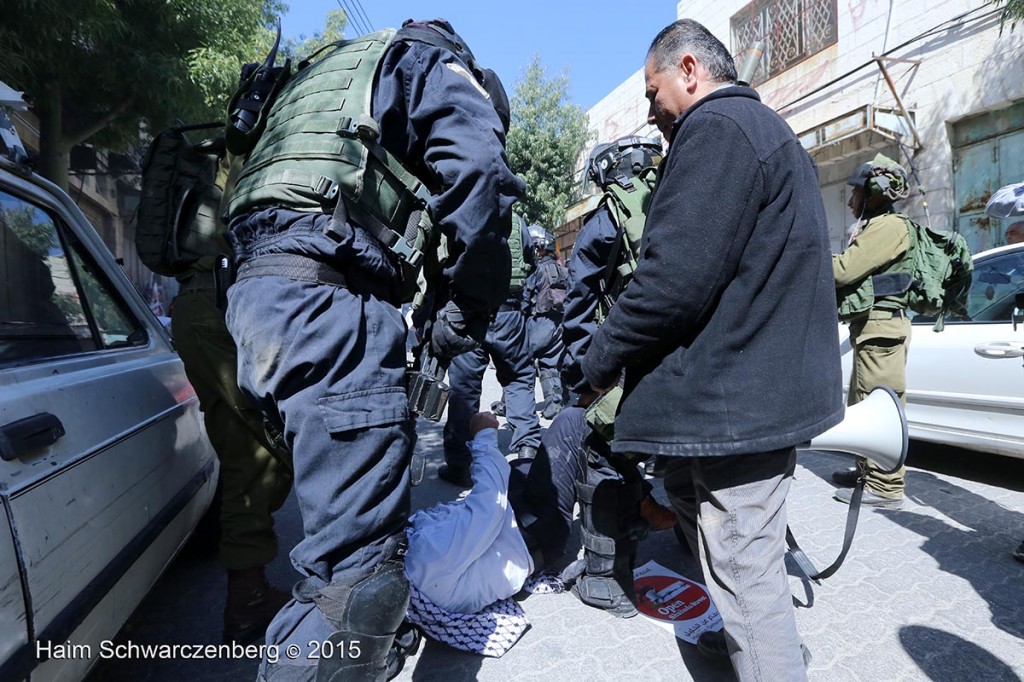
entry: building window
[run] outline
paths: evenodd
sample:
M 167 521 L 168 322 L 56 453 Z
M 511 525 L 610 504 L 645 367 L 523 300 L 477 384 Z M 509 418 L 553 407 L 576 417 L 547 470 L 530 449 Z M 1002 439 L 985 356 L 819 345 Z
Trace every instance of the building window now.
M 781 73 L 814 54 L 837 42 L 837 15 L 836 0 L 755 0 L 731 17 L 732 48 L 735 55 L 740 56 L 757 40 L 764 40 L 766 44 L 764 55 L 753 82 L 759 83 Z

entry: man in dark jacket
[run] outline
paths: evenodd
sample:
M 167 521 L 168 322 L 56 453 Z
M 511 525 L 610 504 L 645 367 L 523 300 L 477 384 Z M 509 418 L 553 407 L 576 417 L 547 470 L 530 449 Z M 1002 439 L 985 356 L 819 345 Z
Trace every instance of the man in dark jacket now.
M 614 452 L 673 456 L 666 472 L 666 487 L 684 485 L 672 470 L 689 462 L 697 495 L 702 568 L 723 620 L 731 659 L 739 680 L 802 680 L 806 677 L 785 568 L 786 497 L 796 464 L 795 446 L 841 421 L 843 414 L 837 323 L 826 221 L 815 167 L 787 124 L 763 104 L 752 89 L 735 86 L 736 70 L 727 48 L 698 23 L 681 19 L 660 32 L 649 49 L 645 70 L 651 121 L 671 144 L 652 199 L 635 276 L 597 332 L 581 366 L 588 382 L 598 390 L 611 388 L 625 370 L 624 395 L 616 422 Z

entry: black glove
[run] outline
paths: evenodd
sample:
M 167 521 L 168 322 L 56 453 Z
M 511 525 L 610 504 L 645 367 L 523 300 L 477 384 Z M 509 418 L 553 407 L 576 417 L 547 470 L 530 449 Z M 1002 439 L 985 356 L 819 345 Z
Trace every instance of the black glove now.
M 485 315 L 464 313 L 452 302 L 448 302 L 438 313 L 432 326 L 430 338 L 431 350 L 436 357 L 443 359 L 451 359 L 460 354 L 474 350 L 480 346 L 486 335 L 489 320 Z

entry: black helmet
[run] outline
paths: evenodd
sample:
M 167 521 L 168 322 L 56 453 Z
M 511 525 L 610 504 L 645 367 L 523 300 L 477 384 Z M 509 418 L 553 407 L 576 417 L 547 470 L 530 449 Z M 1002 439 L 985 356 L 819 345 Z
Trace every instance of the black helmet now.
M 606 189 L 612 182 L 616 182 L 626 188 L 631 179 L 639 174 L 644 168 L 658 166 L 662 157 L 662 147 L 656 139 L 633 136 L 626 136 L 612 142 L 597 145 L 590 154 L 587 171 L 590 177 L 601 189 Z
M 528 229 L 531 238 L 532 244 L 535 249 L 542 249 L 548 251 L 554 251 L 555 243 L 555 239 L 554 235 L 538 225 L 531 225 Z
M 882 154 L 878 154 L 871 162 L 863 163 L 856 168 L 846 184 L 863 187 L 867 193 L 880 196 L 891 202 L 906 199 L 909 194 L 909 185 L 907 173 L 903 167 L 888 157 Z

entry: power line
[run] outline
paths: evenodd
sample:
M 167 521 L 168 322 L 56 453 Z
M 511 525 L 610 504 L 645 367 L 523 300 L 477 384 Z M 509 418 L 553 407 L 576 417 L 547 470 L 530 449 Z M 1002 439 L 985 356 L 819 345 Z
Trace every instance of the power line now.
M 375 30 L 374 26 L 372 24 L 367 16 L 360 0 L 353 0 L 353 4 L 358 10 L 371 32 Z
M 352 24 L 361 35 L 369 32 L 364 25 L 362 25 L 359 17 L 351 9 L 348 5 L 347 0 L 337 0 L 340 7 L 344 10 L 347 20 L 352 23 Z

